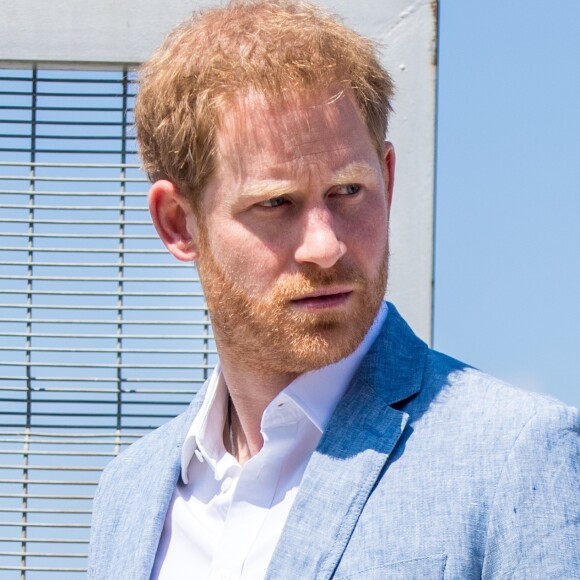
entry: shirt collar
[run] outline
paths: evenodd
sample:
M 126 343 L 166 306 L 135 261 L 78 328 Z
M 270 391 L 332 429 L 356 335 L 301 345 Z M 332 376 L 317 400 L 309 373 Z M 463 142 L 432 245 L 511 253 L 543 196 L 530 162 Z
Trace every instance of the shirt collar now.
M 322 434 L 336 406 L 344 393 L 361 362 L 378 335 L 387 315 L 388 307 L 386 303 L 382 303 L 381 307 L 367 333 L 355 351 L 348 356 L 333 364 L 302 374 L 286 387 L 274 400 L 281 396 L 287 396 L 299 406 Z
M 380 332 L 388 313 L 388 305 L 383 302 L 369 330 L 355 351 L 336 363 L 302 374 L 286 387 L 270 404 L 267 409 L 283 400 L 291 400 L 308 418 L 318 430 L 322 433 L 334 410 L 361 362 Z M 227 401 L 227 388 L 221 372 L 221 367 L 218 361 L 209 379 L 206 394 L 201 407 L 190 427 L 184 442 L 181 455 L 181 476 L 184 483 L 188 484 L 188 468 L 194 454 L 208 462 L 214 471 L 217 463 L 225 452 L 223 441 L 223 427 L 225 418 Z
M 226 452 L 223 443 L 223 427 L 225 418 L 227 401 L 227 389 L 222 374 L 219 360 L 207 382 L 207 389 L 203 402 L 188 431 L 182 447 L 181 458 L 181 476 L 184 483 L 188 484 L 188 467 L 195 453 L 200 460 L 204 459 L 211 463 L 214 472 L 218 459 Z

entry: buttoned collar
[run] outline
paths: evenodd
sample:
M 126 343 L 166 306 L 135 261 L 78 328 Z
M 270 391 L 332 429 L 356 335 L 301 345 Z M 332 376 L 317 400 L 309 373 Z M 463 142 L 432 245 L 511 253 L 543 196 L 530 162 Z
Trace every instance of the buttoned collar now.
M 364 338 L 356 350 L 347 357 L 333 364 L 300 375 L 272 400 L 264 412 L 261 426 L 263 431 L 274 422 L 297 420 L 301 417 L 305 417 L 322 433 L 358 367 L 377 337 L 388 313 L 388 306 L 383 302 L 378 313 Z M 207 461 L 218 478 L 217 470 L 222 471 L 226 452 L 223 442 L 223 432 L 228 396 L 227 389 L 219 361 L 207 383 L 207 390 L 201 407 L 190 427 L 183 444 L 181 456 L 181 476 L 184 483 L 188 484 L 188 467 L 194 456 L 201 461 Z M 278 411 L 284 407 L 286 411 Z

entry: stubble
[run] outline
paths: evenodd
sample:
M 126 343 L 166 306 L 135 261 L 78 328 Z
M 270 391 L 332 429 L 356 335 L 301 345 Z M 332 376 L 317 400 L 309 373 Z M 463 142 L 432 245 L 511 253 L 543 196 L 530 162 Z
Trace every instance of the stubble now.
M 228 356 L 240 366 L 258 372 L 296 375 L 332 364 L 351 354 L 361 342 L 377 314 L 385 293 L 388 270 L 388 246 L 385 249 L 380 268 L 370 280 L 359 268 L 341 260 L 331 268 L 323 269 L 313 266 L 280 278 L 267 295 L 260 296 L 243 286 L 234 274 L 218 264 L 207 245 L 203 243 L 204 247 L 197 265 L 218 347 L 227 350 Z M 329 312 L 306 311 L 297 307 L 291 302 L 297 298 L 336 285 L 345 285 L 353 289 L 348 309 Z

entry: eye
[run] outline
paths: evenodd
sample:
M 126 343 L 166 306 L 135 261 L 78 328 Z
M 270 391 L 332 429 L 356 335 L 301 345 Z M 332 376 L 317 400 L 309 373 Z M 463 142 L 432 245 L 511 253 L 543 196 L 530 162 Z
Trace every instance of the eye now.
M 336 192 L 340 195 L 353 195 L 359 192 L 361 188 L 361 186 L 357 184 L 346 184 L 348 185 L 339 186 L 336 190 Z
M 283 205 L 288 202 L 287 201 L 284 197 L 276 197 L 269 199 L 262 202 L 258 204 L 259 206 L 267 208 L 273 208 L 278 207 Z

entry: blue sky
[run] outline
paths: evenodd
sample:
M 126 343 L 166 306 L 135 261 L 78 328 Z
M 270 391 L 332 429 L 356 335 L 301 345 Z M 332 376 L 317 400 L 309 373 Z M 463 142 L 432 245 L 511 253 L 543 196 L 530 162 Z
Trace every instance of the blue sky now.
M 547 393 L 580 407 L 580 379 L 577 367 L 580 357 L 580 42 L 580 1 L 560 0 L 554 3 L 495 0 L 476 2 L 442 0 L 440 18 L 440 50 L 438 124 L 434 347 L 525 388 Z

